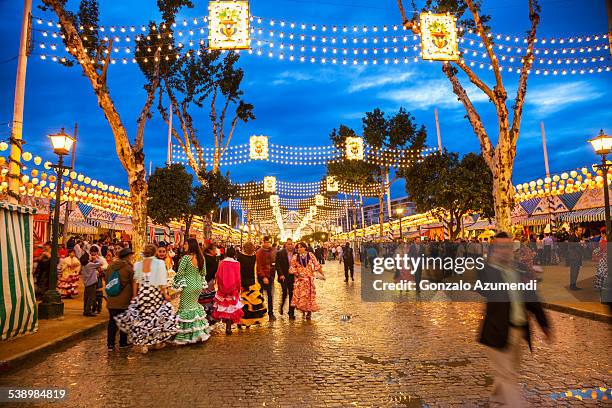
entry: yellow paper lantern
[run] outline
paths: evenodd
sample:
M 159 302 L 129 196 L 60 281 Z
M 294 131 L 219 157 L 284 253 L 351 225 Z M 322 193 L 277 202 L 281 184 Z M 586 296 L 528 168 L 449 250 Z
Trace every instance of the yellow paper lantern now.
M 36 156 L 35 158 L 34 156 L 34 164 L 38 166 L 39 165 L 42 163 L 42 158 L 40 156 Z
M 0 142 L 0 151 L 6 151 L 8 148 L 8 143 L 4 142 Z

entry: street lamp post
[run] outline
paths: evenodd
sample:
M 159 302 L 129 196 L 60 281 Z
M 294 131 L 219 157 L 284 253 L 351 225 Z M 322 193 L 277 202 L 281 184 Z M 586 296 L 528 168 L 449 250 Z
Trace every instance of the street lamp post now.
M 403 241 L 402 221 L 402 217 L 404 212 L 404 208 L 397 208 L 396 211 L 397 216 L 399 219 L 399 220 L 400 240 Z
M 612 235 L 609 192 L 608 171 L 612 166 L 607 160 L 607 155 L 612 153 L 612 136 L 604 134 L 602 129 L 596 138 L 589 140 L 596 153 L 602 157 L 602 164 L 597 166 L 603 173 L 604 197 L 604 211 L 605 217 L 607 248 L 606 253 L 608 270 L 612 262 L 612 258 L 611 243 Z M 611 307 L 612 297 L 612 280 L 609 274 L 606 282 L 604 284 L 604 288 L 601 293 L 601 301 Z
M 609 190 L 608 177 L 608 171 L 612 166 L 607 160 L 607 155 L 612 152 L 612 136 L 604 134 L 603 129 L 596 138 L 589 140 L 596 153 L 602 157 L 602 164 L 596 166 L 601 169 L 603 173 L 605 216 L 606 234 L 608 245 L 612 237 Z
M 62 179 L 64 170 L 71 168 L 63 165 L 63 159 L 70 151 L 74 142 L 74 138 L 66 134 L 63 129 L 57 134 L 49 135 L 54 151 L 59 157 L 58 164 L 51 166 L 57 171 L 56 197 L 55 202 L 52 233 L 52 248 L 49 275 L 49 286 L 43 297 L 38 309 L 38 317 L 41 319 L 48 319 L 57 318 L 63 316 L 64 306 L 60 295 L 57 290 L 57 271 L 58 261 L 59 227 L 60 208 L 62 185 Z

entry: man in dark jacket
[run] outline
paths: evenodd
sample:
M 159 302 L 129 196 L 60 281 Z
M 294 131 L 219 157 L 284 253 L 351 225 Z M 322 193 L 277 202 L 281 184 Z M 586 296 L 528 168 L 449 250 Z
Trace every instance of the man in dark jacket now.
M 273 301 L 274 281 L 275 269 L 274 271 L 275 255 L 276 257 L 275 251 L 271 244 L 271 240 L 269 236 L 265 236 L 263 239 L 262 246 L 256 253 L 256 273 L 260 284 L 262 288 L 262 295 L 265 290 L 267 297 L 267 305 L 269 320 L 276 320 L 273 311 Z
M 285 302 L 288 298 L 289 308 L 288 315 L 291 320 L 295 320 L 295 307 L 291 306 L 293 295 L 294 279 L 294 275 L 289 273 L 290 264 L 295 252 L 293 240 L 288 238 L 283 249 L 276 253 L 275 268 L 278 275 L 278 280 L 282 288 L 282 299 L 280 307 L 280 314 L 282 315 Z
M 109 321 L 107 331 L 107 343 L 108 351 L 113 351 L 115 347 L 116 334 L 118 329 L 114 317 L 124 312 L 129 306 L 133 293 L 132 284 L 134 275 L 133 260 L 133 251 L 129 248 L 125 248 L 118 252 L 118 257 L 112 261 L 108 268 L 108 272 L 106 275 L 106 285 L 113 275 L 114 271 L 118 271 L 121 288 L 121 292 L 116 296 L 107 296 L 107 306 L 109 314 Z M 128 346 L 128 339 L 126 333 L 120 331 L 119 338 L 119 347 L 123 348 Z
M 520 387 L 518 385 L 518 372 L 521 360 L 522 341 L 526 339 L 531 349 L 531 342 L 528 313 L 533 314 L 549 341 L 552 337 L 549 322 L 534 292 L 510 291 L 496 290 L 481 293 L 487 298 L 485 315 L 481 330 L 480 343 L 487 346 L 487 354 L 490 360 L 494 376 L 493 392 L 490 401 L 500 403 L 504 406 L 519 407 L 524 405 Z M 507 233 L 502 232 L 497 234 L 492 246 L 485 273 L 480 277 L 492 284 L 501 283 L 517 283 L 522 281 L 518 271 L 518 267 L 513 260 L 512 241 Z
M 345 282 L 348 282 L 349 276 L 350 271 L 350 276 L 352 281 L 354 281 L 354 255 L 353 250 L 350 246 L 348 241 L 343 248 L 342 253 L 342 260 L 344 264 Z
M 580 243 L 581 242 L 582 232 L 580 228 L 576 228 L 567 239 L 566 256 L 566 262 L 570 270 L 570 281 L 569 290 L 579 290 L 576 284 L 582 263 L 582 247 Z

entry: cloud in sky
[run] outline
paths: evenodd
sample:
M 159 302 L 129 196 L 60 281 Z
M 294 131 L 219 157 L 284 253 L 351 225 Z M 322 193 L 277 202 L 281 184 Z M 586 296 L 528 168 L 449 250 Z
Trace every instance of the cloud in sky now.
M 558 112 L 566 108 L 579 103 L 591 101 L 601 97 L 605 94 L 597 90 L 593 84 L 585 81 L 577 81 L 575 82 L 558 83 L 543 86 L 533 89 L 527 91 L 526 103 L 540 115 L 544 116 Z
M 405 82 L 414 75 L 412 72 L 402 72 L 392 75 L 386 73 L 375 75 L 356 78 L 349 86 L 348 92 L 351 93 L 367 90 L 373 88 L 384 87 L 382 86 L 393 84 L 400 84 Z
M 399 103 L 406 106 L 410 110 L 427 110 L 432 107 L 451 108 L 459 108 L 463 109 L 455 94 L 452 91 L 450 83 L 445 79 L 432 79 L 428 80 L 417 80 L 414 85 L 395 90 L 385 91 L 378 94 L 379 98 Z M 472 86 L 467 86 L 466 89 L 473 103 L 488 102 L 488 98 L 484 93 Z

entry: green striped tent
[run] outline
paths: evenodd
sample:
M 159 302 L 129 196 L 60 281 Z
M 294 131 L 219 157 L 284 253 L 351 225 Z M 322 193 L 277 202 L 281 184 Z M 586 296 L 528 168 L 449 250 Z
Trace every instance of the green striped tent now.
M 0 341 L 37 331 L 38 326 L 37 309 L 32 272 L 33 250 L 33 216 L 36 210 L 32 208 L 0 202 L 0 272 L 1 276 L 0 289 Z

